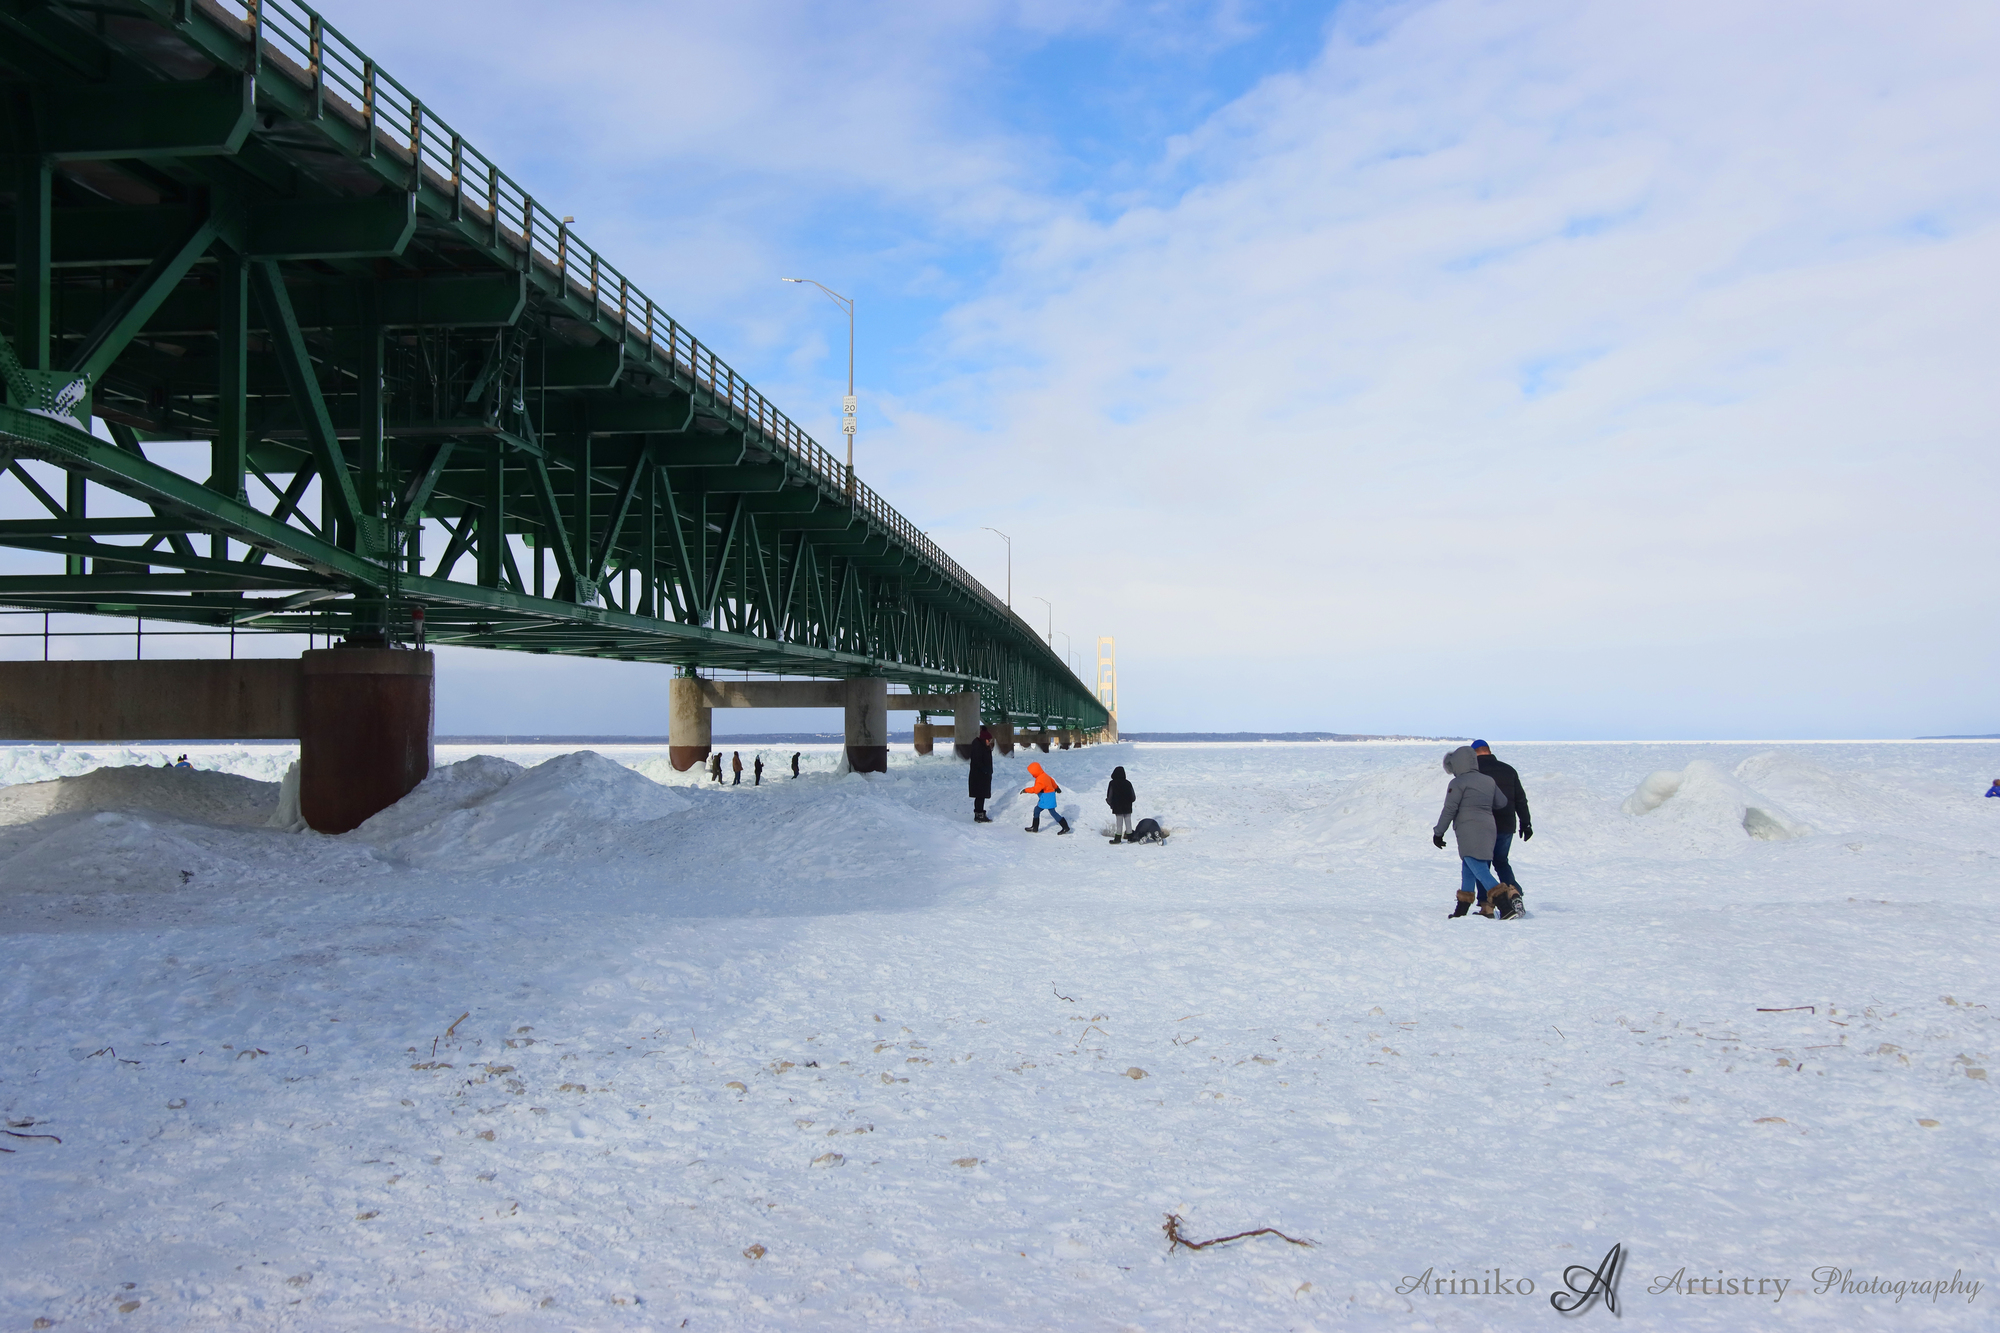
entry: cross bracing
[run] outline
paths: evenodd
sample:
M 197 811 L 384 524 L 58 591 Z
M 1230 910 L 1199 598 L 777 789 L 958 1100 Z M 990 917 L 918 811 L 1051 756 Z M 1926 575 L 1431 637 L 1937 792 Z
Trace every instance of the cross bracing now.
M 0 576 L 0 603 L 34 610 L 90 612 L 293 633 L 328 628 L 362 638 L 409 638 L 419 611 L 430 642 L 663 662 L 684 669 L 897 679 L 920 691 L 978 688 L 989 716 L 1094 728 L 1106 719 L 1090 688 L 1018 617 L 543 206 L 311 10 L 290 0 L 0 0 L 0 74 L 12 203 L 0 249 L 12 290 L 0 308 L 4 485 L 41 516 L 0 520 L 0 544 L 47 557 L 42 571 Z M 164 465 L 161 441 L 206 441 L 206 475 Z

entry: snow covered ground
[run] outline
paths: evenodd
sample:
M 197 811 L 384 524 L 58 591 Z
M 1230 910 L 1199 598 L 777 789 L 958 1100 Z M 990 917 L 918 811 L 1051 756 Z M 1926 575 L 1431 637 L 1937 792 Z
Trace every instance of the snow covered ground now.
M 1025 798 L 1003 797 L 993 826 L 972 826 L 959 764 L 898 753 L 887 777 L 835 777 L 833 749 L 808 750 L 805 777 L 725 790 L 670 772 L 659 749 L 444 751 L 432 782 L 351 836 L 270 829 L 284 747 L 203 748 L 197 773 L 161 771 L 158 749 L 0 749 L 0 1103 L 12 1135 L 0 1139 L 0 1327 L 378 1329 L 1483 1329 L 1549 1325 L 1549 1295 L 1622 1242 L 1627 1328 L 1992 1328 L 2000 1226 L 1994 899 L 2000 804 L 1980 795 L 2000 766 L 1994 743 L 1498 745 L 1525 776 L 1538 835 L 1516 854 L 1530 918 L 1446 920 L 1458 871 L 1427 839 L 1444 784 L 1438 744 L 1115 745 L 1048 757 L 1079 835 L 1025 837 Z M 1102 784 L 1121 762 L 1174 837 L 1163 847 L 1106 846 Z M 1978 1295 L 1820 1289 L 1829 1268 L 1848 1281 L 1984 1283 Z M 1169 1254 L 1166 1214 L 1199 1239 L 1270 1225 L 1316 1248 L 1268 1236 Z M 998 764 L 997 786 L 1022 786 L 1024 752 Z

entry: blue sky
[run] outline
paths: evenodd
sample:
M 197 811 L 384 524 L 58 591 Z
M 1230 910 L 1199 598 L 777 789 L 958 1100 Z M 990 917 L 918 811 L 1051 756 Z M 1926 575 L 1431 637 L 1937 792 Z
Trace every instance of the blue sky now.
M 2000 11 L 1981 3 L 1628 4 L 1541 0 L 1326 5 L 1097 0 L 876 4 L 335 0 L 325 13 L 826 443 L 837 440 L 845 328 L 829 303 L 779 276 L 816 277 L 859 301 L 860 472 L 995 589 L 1006 579 L 997 526 L 1013 534 L 1016 604 L 1045 596 L 1079 650 L 1102 632 L 1119 640 L 1124 725 L 1133 729 L 1333 729 L 1551 738 L 1865 736 L 2000 730 L 1989 688 L 1997 631 L 1986 550 L 1994 485 L 2000 181 Z M 460 653 L 442 665 L 439 726 L 446 731 L 664 731 L 663 691 L 646 669 Z M 756 716 L 744 731 L 808 721 Z

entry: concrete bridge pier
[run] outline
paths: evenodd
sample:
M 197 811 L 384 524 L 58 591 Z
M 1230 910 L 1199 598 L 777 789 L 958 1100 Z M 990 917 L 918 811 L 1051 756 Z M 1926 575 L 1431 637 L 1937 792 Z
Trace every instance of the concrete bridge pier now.
M 886 772 L 888 751 L 888 681 L 882 678 L 861 678 L 844 681 L 845 744 L 849 767 L 856 772 Z
M 696 677 L 676 676 L 669 683 L 669 759 L 674 770 L 684 772 L 706 761 L 712 748 L 712 709 L 704 692 L 705 682 Z
M 1003 719 L 993 725 L 996 752 L 1004 756 L 1010 756 L 1014 753 L 1015 743 L 1014 729 L 1011 719 Z
M 963 760 L 970 759 L 981 728 L 981 701 L 977 691 L 960 691 L 954 698 L 954 749 L 957 757 Z
M 1048 754 L 1050 750 L 1050 732 L 1048 728 L 1042 727 L 1035 732 L 1030 742 L 1037 747 L 1042 754 Z
M 931 722 L 920 719 L 913 725 L 913 743 L 915 752 L 920 755 L 928 755 L 933 752 L 935 727 Z

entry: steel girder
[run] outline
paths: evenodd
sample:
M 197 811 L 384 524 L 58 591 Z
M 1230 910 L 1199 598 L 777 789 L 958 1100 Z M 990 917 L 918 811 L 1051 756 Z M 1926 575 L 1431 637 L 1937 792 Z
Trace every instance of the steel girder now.
M 129 615 L 251 630 L 407 639 L 419 610 L 430 642 L 663 662 L 683 669 L 896 679 L 919 691 L 979 688 L 989 717 L 1088 729 L 1107 720 L 1091 692 L 1034 631 L 555 218 L 310 10 L 289 0 L 126 0 L 122 5 L 0 0 L 0 119 L 12 199 L 0 259 L 12 259 L 1 359 L 9 404 L 0 410 L 0 485 L 22 487 L 46 517 L 0 521 L 0 544 L 50 556 L 49 572 L 0 577 L 0 602 L 22 608 Z M 146 456 L 154 441 L 207 441 L 208 474 L 197 480 Z M 109 517 L 90 513 L 93 487 L 125 497 Z M 38 481 L 23 459 L 61 469 L 60 495 Z M 88 433 L 92 416 L 109 424 L 111 443 Z

